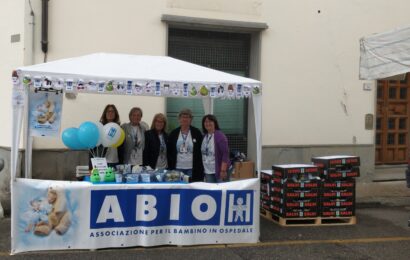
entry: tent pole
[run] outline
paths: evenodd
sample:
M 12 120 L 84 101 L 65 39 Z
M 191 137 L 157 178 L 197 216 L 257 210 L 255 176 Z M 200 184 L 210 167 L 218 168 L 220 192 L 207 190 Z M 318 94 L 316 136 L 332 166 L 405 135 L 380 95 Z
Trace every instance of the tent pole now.
M 25 178 L 30 178 L 32 177 L 31 172 L 31 168 L 32 138 L 30 135 L 29 126 L 29 115 L 30 111 L 29 106 L 29 94 L 30 90 L 27 90 L 26 101 L 25 100 L 24 127 L 25 147 Z
M 203 98 L 202 101 L 204 110 L 204 114 L 206 115 L 209 114 L 213 114 L 214 112 L 214 102 L 213 98 L 209 97 L 207 98 Z
M 255 124 L 256 145 L 256 166 L 258 177 L 259 178 L 260 178 L 261 170 L 262 149 L 261 144 L 261 132 L 262 124 L 261 120 L 262 106 L 262 100 L 261 95 L 255 95 L 257 96 L 252 96 L 252 100 L 254 116 Z

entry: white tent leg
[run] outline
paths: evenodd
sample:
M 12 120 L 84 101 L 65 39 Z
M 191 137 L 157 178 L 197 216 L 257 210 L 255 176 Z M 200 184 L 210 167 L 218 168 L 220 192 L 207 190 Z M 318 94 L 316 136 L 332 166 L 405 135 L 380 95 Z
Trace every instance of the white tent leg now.
M 26 141 L 25 160 L 25 178 L 32 178 L 32 151 L 33 137 L 26 135 Z M 28 122 L 28 121 L 29 120 L 25 121 Z
M 205 115 L 209 114 L 213 114 L 214 112 L 214 100 L 212 98 L 208 97 L 209 98 L 203 98 L 202 101 Z
M 12 133 L 11 156 L 11 181 L 16 180 L 17 170 L 18 152 L 19 148 L 21 132 L 23 117 L 24 111 L 28 101 L 27 95 L 27 91 L 21 90 L 13 90 L 13 96 L 12 119 Z M 18 98 L 24 98 L 23 101 Z
M 25 178 L 32 178 L 31 169 L 31 165 L 32 147 L 32 143 L 33 139 L 30 135 L 29 130 L 29 112 L 30 114 L 29 107 L 29 98 L 26 99 L 25 108 L 26 106 L 24 117 L 24 136 L 26 137 L 25 142 Z M 27 97 L 29 95 L 28 91 L 27 93 Z
M 258 179 L 260 177 L 261 167 L 261 158 L 262 154 L 261 139 L 261 127 L 262 127 L 261 123 L 262 103 L 262 99 L 261 95 L 255 95 L 257 96 L 252 96 L 252 100 L 254 116 L 255 124 L 256 145 L 256 167 L 258 175 Z

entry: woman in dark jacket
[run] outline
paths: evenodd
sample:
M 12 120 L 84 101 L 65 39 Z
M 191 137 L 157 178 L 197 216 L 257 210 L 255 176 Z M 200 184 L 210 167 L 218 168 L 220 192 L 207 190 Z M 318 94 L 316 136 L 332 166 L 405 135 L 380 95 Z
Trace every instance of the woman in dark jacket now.
M 182 172 L 186 175 L 190 176 L 190 181 L 193 182 L 204 181 L 204 175 L 201 151 L 202 140 L 203 138 L 201 131 L 197 128 L 191 126 L 192 118 L 192 112 L 188 109 L 182 109 L 180 112 L 178 117 L 180 126 L 172 131 L 169 135 L 167 147 L 168 157 L 168 168 L 172 170 L 175 169 Z
M 151 126 L 150 130 L 145 132 L 145 144 L 143 152 L 143 166 L 149 166 L 153 169 L 164 169 L 168 167 L 167 158 L 167 149 L 166 145 L 168 140 L 168 136 L 165 131 L 167 123 L 167 118 L 161 113 L 159 113 L 154 116 Z

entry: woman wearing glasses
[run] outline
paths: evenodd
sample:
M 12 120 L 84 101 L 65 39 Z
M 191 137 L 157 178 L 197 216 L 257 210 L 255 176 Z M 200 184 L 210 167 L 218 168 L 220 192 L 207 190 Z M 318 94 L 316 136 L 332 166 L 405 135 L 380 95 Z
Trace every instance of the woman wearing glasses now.
M 138 107 L 133 107 L 129 113 L 129 123 L 125 123 L 121 126 L 125 133 L 125 140 L 123 144 L 119 147 L 120 162 L 124 164 L 139 165 L 143 164 L 142 157 L 143 159 L 143 153 L 145 142 L 144 136 L 145 132 L 149 127 L 145 122 L 141 121 L 143 114 L 142 109 Z
M 101 146 L 94 148 L 92 152 L 90 153 L 89 154 L 89 168 L 92 169 L 92 167 L 91 158 L 92 158 L 97 154 L 98 156 L 105 157 L 108 165 L 109 167 L 113 167 L 119 163 L 119 156 L 117 148 L 113 147 L 104 148 L 101 144 Z M 120 125 L 120 117 L 117 109 L 115 105 L 113 104 L 108 104 L 104 109 L 99 121 L 101 124 L 105 125 L 108 123 L 115 123 L 119 125 Z M 102 154 L 100 154 L 101 152 L 102 150 Z
M 202 133 L 198 128 L 191 126 L 193 116 L 191 109 L 182 109 L 178 116 L 180 127 L 173 130 L 170 134 L 167 146 L 168 156 L 168 167 L 171 171 L 175 169 L 182 172 L 186 175 L 190 176 L 190 181 L 194 182 L 203 181 L 204 177 L 202 159 L 201 155 Z

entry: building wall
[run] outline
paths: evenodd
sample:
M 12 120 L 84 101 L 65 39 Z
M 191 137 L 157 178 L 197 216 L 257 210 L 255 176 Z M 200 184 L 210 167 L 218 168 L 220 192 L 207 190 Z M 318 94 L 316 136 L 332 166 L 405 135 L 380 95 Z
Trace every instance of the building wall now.
M 262 160 L 263 168 L 268 168 L 274 163 L 282 163 L 309 162 L 312 156 L 335 154 L 352 154 L 361 156 L 362 181 L 371 179 L 374 172 L 374 130 L 365 130 L 365 114 L 375 114 L 375 98 L 376 90 L 374 81 L 368 81 L 374 85 L 371 91 L 363 91 L 365 81 L 358 80 L 359 64 L 359 41 L 361 37 L 408 25 L 410 21 L 407 11 L 410 6 L 410 2 L 397 0 L 389 2 L 380 0 L 372 1 L 263 1 L 262 15 L 268 22 L 270 28 L 262 33 L 261 79 L 264 84 L 263 101 L 263 156 Z
M 120 3 L 109 1 L 75 1 L 50 2 L 49 54 L 48 60 L 81 55 L 93 52 L 115 52 L 160 55 L 166 54 L 166 25 L 161 22 L 161 14 L 168 14 L 243 21 L 266 22 L 270 28 L 262 32 L 261 79 L 264 84 L 263 101 L 263 145 L 336 145 L 373 144 L 374 131 L 364 129 L 364 116 L 375 112 L 374 99 L 375 90 L 363 91 L 363 81 L 358 80 L 359 50 L 359 38 L 406 24 L 409 19 L 404 8 L 397 9 L 395 4 L 384 1 L 364 1 L 373 5 L 367 6 L 362 3 L 343 3 L 339 1 L 318 1 L 302 3 L 298 1 L 222 1 L 189 1 L 185 0 L 151 1 L 143 6 L 137 1 L 124 1 Z M 91 118 L 98 118 L 105 104 L 110 103 L 120 104 L 122 121 L 126 121 L 129 108 L 134 105 L 140 105 L 146 112 L 144 118 L 148 121 L 156 111 L 164 111 L 164 100 L 156 98 L 116 97 L 93 97 L 94 102 L 89 102 L 89 96 L 79 97 L 74 101 L 65 100 L 63 128 L 74 125 Z M 42 148 L 63 147 L 61 141 L 35 140 L 35 147 Z M 396 14 L 387 18 L 383 12 L 390 9 Z M 42 60 L 42 52 L 36 51 L 36 61 Z M 405 1 L 395 1 L 404 5 L 410 5 Z
M 270 122 L 263 124 L 263 145 L 321 145 L 374 144 L 374 131 L 364 129 L 364 118 L 367 113 L 375 114 L 375 88 L 370 91 L 363 91 L 363 81 L 358 80 L 359 64 L 359 38 L 394 28 L 408 25 L 410 21 L 406 9 L 410 7 L 410 3 L 405 1 L 346 1 L 274 1 L 264 1 L 263 16 L 269 18 L 270 29 L 263 33 L 261 77 L 264 84 L 263 122 Z M 386 15 L 393 12 L 394 16 Z
M 14 68 L 23 64 L 24 60 L 24 39 L 25 21 L 24 17 L 25 11 L 25 0 L 4 0 L 0 2 L 0 83 L 1 92 L 0 97 L 0 106 L 1 110 L 0 117 L 2 124 L 0 131 L 0 158 L 4 160 L 4 167 L 0 172 L 0 207 L 3 207 L 6 213 L 10 210 L 10 157 L 11 135 L 11 122 L 12 118 L 11 113 L 11 73 Z
M 25 0 L 5 0 L 0 2 L 0 80 L 1 84 L 0 105 L 1 109 L 0 118 L 1 122 L 6 122 L 8 123 L 1 128 L 0 141 L 0 147 L 11 147 L 11 91 L 11 74 L 14 68 L 23 64 L 24 58 L 24 36 L 25 38 L 24 30 Z M 18 41 L 12 42 L 12 36 L 21 38 Z
M 370 91 L 363 91 L 363 81 L 358 80 L 359 52 L 359 41 L 361 37 L 408 25 L 410 21 L 407 11 L 410 7 L 410 2 L 406 0 L 374 0 L 352 1 L 320 0 L 311 1 L 233 0 L 218 1 L 162 0 L 143 1 L 125 0 L 119 1 L 97 0 L 73 0 L 69 1 L 49 1 L 49 48 L 47 61 L 98 52 L 111 52 L 137 54 L 162 55 L 167 54 L 167 25 L 161 21 L 161 15 L 166 14 L 203 18 L 266 23 L 270 27 L 261 32 L 261 42 L 260 79 L 263 83 L 262 137 L 263 151 L 262 165 L 267 167 L 276 162 L 295 162 L 299 159 L 305 163 L 310 156 L 341 153 L 354 154 L 359 150 L 369 174 L 374 164 L 374 130 L 365 130 L 364 125 L 365 114 L 375 114 L 375 87 Z M 28 1 L 18 0 L 1 1 L 1 32 L 0 50 L 2 59 L 0 63 L 0 80 L 10 87 L 10 70 L 21 65 L 43 62 L 44 56 L 40 49 L 41 21 L 41 0 L 31 0 L 36 16 L 34 42 L 35 53 L 32 60 L 30 55 L 31 37 L 29 23 Z M 126 122 L 129 109 L 134 106 L 140 106 L 144 111 L 143 120 L 149 123 L 156 112 L 164 112 L 165 100 L 160 98 L 80 95 L 74 100 L 64 99 L 62 129 L 77 125 L 86 120 L 98 120 L 105 105 L 109 103 L 117 104 L 122 122 Z M 34 148 L 44 150 L 65 149 L 60 139 L 34 138 Z M 5 87 L 0 99 L 3 111 L 2 120 L 10 123 L 10 88 Z M 11 133 L 9 127 L 0 134 L 0 146 L 10 147 Z M 21 33 L 21 43 L 10 44 L 9 36 L 15 33 Z M 80 160 L 74 163 L 84 163 Z

